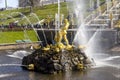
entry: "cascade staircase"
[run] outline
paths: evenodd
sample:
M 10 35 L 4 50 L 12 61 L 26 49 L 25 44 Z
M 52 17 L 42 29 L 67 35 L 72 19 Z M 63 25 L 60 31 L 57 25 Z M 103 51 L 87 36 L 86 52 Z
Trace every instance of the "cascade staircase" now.
M 93 13 L 86 18 L 85 23 L 86 21 L 86 26 L 89 27 L 91 28 L 89 29 L 97 28 L 108 29 L 112 29 L 116 27 L 120 27 L 120 2 L 118 1 L 117 0 L 113 6 L 111 3 L 111 7 L 107 10 L 106 10 L 102 13 L 101 13 L 98 11 Z

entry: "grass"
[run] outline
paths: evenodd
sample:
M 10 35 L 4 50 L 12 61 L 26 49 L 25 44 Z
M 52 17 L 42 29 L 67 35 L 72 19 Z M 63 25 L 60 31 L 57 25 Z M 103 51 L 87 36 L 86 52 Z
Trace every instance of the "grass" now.
M 28 22 L 31 22 L 33 24 L 38 22 L 37 18 L 33 15 L 31 17 L 30 14 L 30 8 L 28 7 L 24 8 L 17 9 L 9 10 L 0 11 L 0 24 L 4 24 L 7 25 L 11 22 L 15 22 L 17 19 L 19 21 L 19 25 L 22 24 L 31 24 Z M 39 20 L 46 18 L 48 18 L 48 15 L 51 15 L 52 19 L 55 19 L 55 14 L 58 13 L 58 4 L 49 4 L 51 5 L 46 5 L 42 7 L 36 7 L 32 8 L 33 14 L 34 12 L 37 16 Z M 60 12 L 62 15 L 63 13 L 66 18 L 68 14 L 67 6 L 67 3 L 66 2 L 62 2 L 61 4 L 60 2 Z M 22 18 L 22 16 L 20 16 L 21 13 L 27 17 L 29 19 L 27 20 L 26 18 Z M 106 1 L 104 0 L 100 0 L 101 3 Z M 84 5 L 90 5 L 88 4 L 90 3 L 86 4 Z M 31 21 L 28 21 L 29 20 Z
M 29 19 L 31 23 L 37 23 L 38 21 L 35 16 L 32 15 L 31 17 L 30 14 L 30 8 L 26 7 L 28 8 L 24 8 L 18 9 L 8 10 L 0 11 L 0 24 L 6 24 L 7 25 L 11 22 L 15 22 L 17 19 L 19 22 L 19 24 L 28 24 L 29 23 L 26 19 L 25 17 L 23 20 L 22 16 L 20 16 L 21 13 L 27 17 Z M 56 4 L 52 4 L 50 5 L 46 5 L 42 7 L 34 7 L 33 9 L 33 13 L 35 13 L 39 19 L 40 20 L 46 18 L 47 18 L 48 15 L 51 15 L 54 20 L 55 16 L 55 15 L 58 11 L 58 5 Z M 66 3 L 64 2 L 62 3 L 61 4 L 61 11 L 60 9 L 61 13 L 61 14 L 65 14 L 66 17 L 67 13 L 67 10 Z M 30 18 L 32 17 L 32 19 Z
M 25 33 L 22 31 L 11 31 L 7 32 L 0 32 L 0 44 L 3 43 L 15 43 L 17 39 L 18 40 L 25 40 Z M 37 38 L 35 32 L 32 30 L 28 30 L 30 31 L 26 31 L 27 35 L 28 35 L 30 40 L 33 41 L 37 41 Z

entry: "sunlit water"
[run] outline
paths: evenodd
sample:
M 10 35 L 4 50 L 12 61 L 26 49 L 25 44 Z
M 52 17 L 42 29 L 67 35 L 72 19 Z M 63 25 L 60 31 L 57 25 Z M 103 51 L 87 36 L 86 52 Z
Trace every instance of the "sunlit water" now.
M 22 57 L 24 56 L 18 55 L 21 53 L 22 55 L 25 54 L 25 55 L 27 54 L 26 51 L 22 50 L 15 51 L 11 50 L 6 50 L 8 51 L 0 51 L 0 80 L 119 80 L 120 78 L 120 54 L 112 53 L 113 54 L 109 53 L 94 53 L 96 58 L 94 61 L 95 61 L 96 66 L 93 66 L 93 68 L 86 70 L 82 72 L 76 71 L 68 71 L 63 73 L 55 74 L 43 74 L 35 72 L 28 71 L 24 70 L 20 67 L 22 59 Z M 21 57 L 21 59 L 18 58 L 18 56 Z M 12 56 L 7 56 L 9 55 L 14 55 Z M 100 58 L 99 59 L 99 60 L 96 59 Z

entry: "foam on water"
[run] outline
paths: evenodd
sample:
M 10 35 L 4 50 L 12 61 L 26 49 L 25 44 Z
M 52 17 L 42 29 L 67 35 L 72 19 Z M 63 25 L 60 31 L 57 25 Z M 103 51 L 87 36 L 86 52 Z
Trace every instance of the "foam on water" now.
M 95 61 L 95 63 L 96 65 L 91 68 L 95 68 L 106 67 L 112 67 L 118 69 L 120 69 L 120 66 L 119 68 L 120 65 L 117 65 L 111 63 L 99 61 Z
M 0 67 L 5 66 L 22 66 L 24 65 L 18 64 L 0 64 Z
M 94 68 L 107 67 L 112 67 L 118 69 L 120 69 L 120 65 L 118 64 L 116 64 L 108 61 L 114 61 L 112 60 L 119 59 L 120 57 L 120 56 L 112 56 L 110 57 L 103 58 L 99 59 L 96 59 L 94 60 L 96 65 L 92 67 Z
M 111 56 L 113 57 L 109 57 L 101 60 L 99 61 L 108 61 L 113 60 L 119 58 L 120 58 L 120 56 Z
M 32 53 L 26 51 L 20 50 L 15 52 L 12 54 L 6 56 L 17 58 L 22 59 L 23 59 L 23 57 L 28 55 Z
M 113 74 L 116 78 L 120 78 L 120 74 Z
M 0 78 L 8 77 L 16 75 L 14 74 L 0 74 Z

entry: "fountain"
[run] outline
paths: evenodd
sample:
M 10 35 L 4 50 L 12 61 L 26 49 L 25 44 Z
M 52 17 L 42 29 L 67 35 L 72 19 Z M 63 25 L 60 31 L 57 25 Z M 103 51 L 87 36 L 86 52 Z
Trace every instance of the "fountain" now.
M 119 68 L 116 64 L 109 62 L 111 61 L 119 58 L 120 56 L 110 56 L 112 55 L 105 53 L 107 52 L 102 49 L 106 47 L 102 44 L 105 44 L 101 42 L 103 41 L 99 41 L 103 38 L 103 33 L 111 31 L 111 32 L 115 30 L 114 29 L 113 20 L 114 22 L 116 21 L 117 23 L 118 19 L 118 14 L 117 16 L 115 12 L 117 11 L 115 9 L 117 8 L 113 5 L 111 9 L 110 9 L 109 5 L 110 1 L 106 0 L 107 2 L 106 1 L 107 5 L 107 11 L 106 11 L 102 14 L 91 22 L 88 26 L 90 27 L 97 26 L 95 27 L 99 26 L 99 28 L 96 28 L 95 31 L 94 35 L 90 38 L 87 44 L 88 51 L 86 49 L 86 55 L 87 53 L 88 52 L 90 53 L 90 57 L 94 58 L 94 60 L 97 66 L 94 67 L 103 67 L 108 66 L 119 69 Z M 97 49 L 101 50 L 104 52 L 102 53 L 96 53 L 95 50 Z M 110 22 L 111 24 L 112 25 L 107 25 L 110 23 L 108 23 L 109 21 L 113 21 L 111 22 Z M 97 45 L 100 45 L 100 47 L 95 46 Z M 107 44 L 105 45 L 109 46 L 111 45 Z M 91 54 L 90 52 L 94 53 L 96 54 Z M 105 39 L 105 35 L 104 33 L 104 37 Z M 112 35 L 109 36 L 109 37 L 110 38 Z M 114 44 L 113 47 L 115 44 L 114 42 Z M 117 4 L 116 6 L 118 6 Z M 103 25 L 104 23 L 105 25 Z M 102 27 L 104 26 L 104 28 Z M 92 51 L 89 51 L 90 50 Z M 108 57 L 105 57 L 106 56 Z
M 4 79 L 8 79 L 8 78 L 12 80 L 15 79 L 23 79 L 27 80 L 31 79 L 35 80 L 40 79 L 46 80 L 50 79 L 55 80 L 61 79 L 60 80 L 105 80 L 119 80 L 120 78 L 120 61 L 120 56 L 119 51 L 120 53 L 119 45 L 117 49 L 115 43 L 116 32 L 118 32 L 112 28 L 108 28 L 110 27 L 107 22 L 111 21 L 110 20 L 109 18 L 109 14 L 112 10 L 113 14 L 113 21 L 117 21 L 119 18 L 117 20 L 118 14 L 115 10 L 116 7 L 110 9 L 110 7 L 102 14 L 97 16 L 97 17 L 93 15 L 93 18 L 88 25 L 85 21 L 85 11 L 87 10 L 83 10 L 84 7 L 79 6 L 77 6 L 82 4 L 82 6 L 86 3 L 83 2 L 86 0 L 73 0 L 75 4 L 73 9 L 77 18 L 77 30 L 73 29 L 69 29 L 69 23 L 65 18 L 65 25 L 61 25 L 61 27 L 55 29 L 56 33 L 54 37 L 53 38 L 55 39 L 49 39 L 55 41 L 54 45 L 53 43 L 45 45 L 47 46 L 42 46 L 42 45 L 34 51 L 29 53 L 20 50 L 12 52 L 8 51 L 7 56 L 5 55 L 7 54 L 1 54 L 0 57 L 0 78 Z M 52 73 L 65 72 L 65 73 L 53 75 L 48 75 L 40 74 L 32 71 L 36 71 L 44 73 Z M 76 33 L 73 37 L 72 45 L 69 40 L 69 36 L 71 37 L 69 30 L 70 31 L 74 31 Z M 23 70 L 22 70 L 20 66 L 21 66 L 25 69 L 30 70 L 30 72 Z M 115 49 L 110 50 L 110 48 L 115 46 Z M 92 66 L 93 62 L 95 62 L 95 66 Z M 85 70 L 90 67 L 91 69 L 89 70 Z M 49 31 L 52 29 L 46 29 Z M 43 34 L 42 30 L 40 34 Z M 21 58 L 22 60 L 22 66 L 21 64 Z M 70 71 L 72 70 L 78 70 L 76 71 Z M 25 17 L 23 18 L 27 20 Z M 44 36 L 47 37 L 47 35 Z M 94 28 L 91 27 L 96 27 Z M 107 50 L 106 48 L 107 45 Z
M 41 47 L 31 54 L 27 56 L 23 57 L 22 64 L 22 65 L 26 65 L 28 66 L 23 66 L 24 69 L 32 70 L 37 71 L 44 73 L 54 73 L 63 71 L 72 70 L 79 70 L 81 71 L 89 67 L 90 67 L 91 61 L 82 50 L 83 49 L 85 48 L 83 46 L 75 47 L 74 45 L 70 45 L 69 43 L 66 34 L 67 36 L 67 31 L 69 27 L 69 23 L 67 19 L 65 19 L 64 24 L 65 22 L 65 26 L 61 27 L 60 29 L 55 36 L 55 42 L 56 42 L 55 44 L 51 44 L 44 47 Z M 62 42 L 62 38 L 64 39 L 65 43 Z
M 85 23 L 83 18 L 81 17 L 80 16 L 84 16 L 84 10 L 81 10 L 84 8 L 85 10 L 84 6 L 82 7 L 78 5 L 83 5 L 84 1 L 83 2 L 78 0 L 75 1 L 72 1 L 75 3 L 75 7 L 74 10 L 76 11 L 74 11 L 78 17 L 80 17 L 77 21 L 82 21 L 82 23 L 80 26 L 78 23 L 79 30 L 78 28 L 77 34 L 76 34 L 73 42 L 77 44 L 75 45 L 85 45 L 86 47 L 85 51 L 84 51 L 89 58 L 93 58 L 96 64 L 97 65 L 104 66 L 102 65 L 107 66 L 111 66 L 117 68 L 119 67 L 116 65 L 109 64 L 107 61 L 108 59 L 108 61 L 113 59 L 114 61 L 114 58 L 119 58 L 120 56 L 115 56 L 111 57 L 110 54 L 108 58 L 102 58 L 102 59 L 106 60 L 102 62 L 99 57 L 99 56 L 96 57 L 95 55 L 107 55 L 105 54 L 100 54 L 102 50 L 103 53 L 106 53 L 105 49 L 103 49 L 107 47 L 105 46 L 109 47 L 108 46 L 113 46 L 115 41 L 110 41 L 112 42 L 111 45 L 109 45 L 109 40 L 108 42 L 107 38 L 109 38 L 113 36 L 111 33 L 115 34 L 113 28 L 114 25 L 112 24 L 111 26 L 107 24 L 110 24 L 106 22 L 109 22 L 107 21 L 108 19 L 111 20 L 109 19 L 114 20 L 118 20 L 118 19 L 114 17 L 116 16 L 114 12 L 112 15 L 109 13 L 107 16 L 107 18 L 104 17 L 106 15 L 104 14 L 108 14 L 106 12 L 102 14 L 100 8 L 99 10 L 100 5 L 100 1 L 98 0 L 97 0 L 97 4 L 99 11 L 100 14 L 97 14 L 99 15 L 95 18 L 89 21 L 94 21 L 90 23 L 89 22 L 88 27 L 86 27 L 86 23 Z M 106 34 L 105 36 L 106 32 L 111 34 L 109 35 L 110 34 L 106 35 L 110 37 L 105 38 Z M 112 8 L 113 9 L 108 8 L 109 10 L 106 10 L 110 12 L 109 9 L 110 10 L 115 10 Z M 102 20 L 100 20 L 100 16 L 102 16 L 103 17 Z M 91 28 L 93 27 L 96 27 L 95 29 Z M 106 39 L 106 40 L 107 41 L 103 40 L 101 39 Z M 109 2 L 110 1 L 106 2 L 109 3 Z M 98 27 L 99 25 L 99 28 L 96 28 Z M 112 27 L 112 29 L 109 28 Z M 100 22 L 103 21 L 102 23 Z M 107 42 L 108 44 L 106 44 Z M 103 57 L 105 56 L 101 56 Z M 106 28 L 108 29 L 105 29 Z
M 70 70 L 79 70 L 81 71 L 91 66 L 93 60 L 93 63 L 94 61 L 95 56 L 91 53 L 95 53 L 100 51 L 104 51 L 104 49 L 106 46 L 106 44 L 103 44 L 109 39 L 104 40 L 105 34 L 103 37 L 103 33 L 110 32 L 108 31 L 115 32 L 112 30 L 104 30 L 105 25 L 107 28 L 108 24 L 103 22 L 100 26 L 100 21 L 99 23 L 98 21 L 98 25 L 96 24 L 92 25 L 91 23 L 87 26 L 99 26 L 101 27 L 100 28 L 93 30 L 87 27 L 86 28 L 85 18 L 86 14 L 85 16 L 86 8 L 85 1 L 75 0 L 77 1 L 73 1 L 73 9 L 77 18 L 77 25 L 78 29 L 74 37 L 72 44 L 69 44 L 69 41 L 67 37 L 67 31 L 69 27 L 69 23 L 67 19 L 65 19 L 65 25 L 60 28 L 59 29 L 60 25 L 56 27 L 56 33 L 54 38 L 55 44 L 48 44 L 45 46 L 40 46 L 40 48 L 36 50 L 36 51 L 29 55 L 24 57 L 22 61 L 22 64 L 28 66 L 23 66 L 24 69 L 37 71 L 45 73 L 51 73 L 63 71 Z M 97 20 L 101 17 L 99 16 L 103 16 L 100 7 L 100 0 L 97 0 L 97 5 L 100 13 L 95 19 Z M 59 17 L 57 16 L 60 14 L 56 14 L 56 25 L 57 23 Z M 108 66 L 110 66 L 112 65 L 105 63 L 101 63 Z M 96 62 L 100 60 L 96 60 L 95 58 L 96 61 L 95 62 L 98 63 Z M 117 59 L 119 57 L 118 55 Z M 108 15 L 107 17 L 109 18 Z M 64 41 L 61 40 L 63 39 Z M 105 19 L 107 19 L 106 17 Z M 111 35 L 110 33 L 109 35 Z M 113 45 L 112 43 L 111 45 Z M 113 17 L 112 18 L 113 20 Z M 116 56 L 115 57 L 116 59 Z

